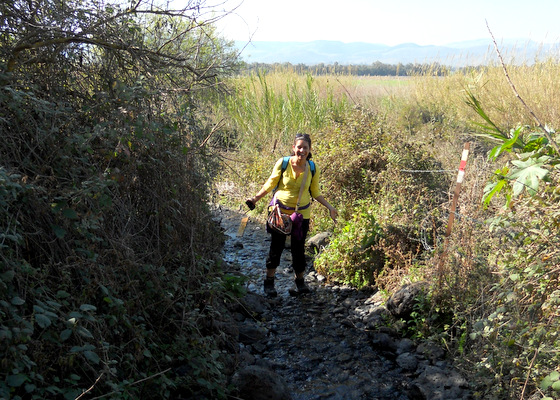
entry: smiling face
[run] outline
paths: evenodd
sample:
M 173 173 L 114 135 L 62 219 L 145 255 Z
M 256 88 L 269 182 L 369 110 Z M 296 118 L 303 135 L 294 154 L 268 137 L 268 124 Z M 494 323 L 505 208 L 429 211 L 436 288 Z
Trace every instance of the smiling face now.
M 293 152 L 299 162 L 300 160 L 304 161 L 308 159 L 307 158 L 310 152 L 311 148 L 311 147 L 308 141 L 301 139 L 300 140 L 296 140 L 293 146 Z

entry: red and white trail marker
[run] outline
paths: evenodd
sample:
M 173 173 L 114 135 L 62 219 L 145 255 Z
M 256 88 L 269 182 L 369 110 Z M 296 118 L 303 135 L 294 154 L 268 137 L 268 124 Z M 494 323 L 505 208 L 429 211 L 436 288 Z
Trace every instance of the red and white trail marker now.
M 438 276 L 442 277 L 443 264 L 445 261 L 447 254 L 447 250 L 449 238 L 451 234 L 453 224 L 455 217 L 458 199 L 460 192 L 462 183 L 464 179 L 465 174 L 465 170 L 467 163 L 469 152 L 470 146 L 470 142 L 466 142 L 464 146 L 459 167 L 454 194 L 450 210 L 443 250 L 440 256 L 438 267 Z

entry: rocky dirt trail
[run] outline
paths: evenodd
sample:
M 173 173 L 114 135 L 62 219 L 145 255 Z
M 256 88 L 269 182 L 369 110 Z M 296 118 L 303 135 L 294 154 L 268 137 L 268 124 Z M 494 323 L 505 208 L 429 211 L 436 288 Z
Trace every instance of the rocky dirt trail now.
M 325 284 L 309 264 L 305 279 L 312 290 L 311 294 L 291 298 L 288 292 L 293 283 L 289 250 L 285 251 L 277 276 L 278 298 L 270 299 L 263 297 L 262 283 L 264 275 L 264 263 L 270 242 L 262 222 L 250 220 L 242 237 L 236 237 L 243 213 L 218 207 L 215 214 L 227 237 L 224 249 L 224 259 L 229 269 L 247 277 L 248 294 L 243 300 L 243 307 L 235 316 L 239 329 L 240 355 L 239 367 L 234 378 L 235 384 L 240 387 L 239 398 L 246 399 L 295 400 L 344 399 L 388 399 L 395 400 L 422 399 L 437 400 L 470 399 L 469 383 L 454 369 L 439 346 L 431 343 L 418 343 L 399 337 L 395 331 L 384 326 L 383 321 L 389 314 L 379 295 L 371 291 L 358 291 L 348 287 Z

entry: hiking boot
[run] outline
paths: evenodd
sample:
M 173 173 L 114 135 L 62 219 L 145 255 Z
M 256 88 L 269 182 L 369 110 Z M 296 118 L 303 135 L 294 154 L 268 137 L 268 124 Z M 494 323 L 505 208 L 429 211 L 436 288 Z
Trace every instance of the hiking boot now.
M 267 277 L 264 281 L 264 292 L 267 297 L 275 297 L 277 296 L 277 292 L 274 286 L 275 277 Z
M 309 293 L 312 292 L 306 284 L 304 278 L 298 279 L 297 277 L 294 282 L 295 282 L 295 286 L 293 288 L 289 289 L 289 294 L 292 296 L 296 296 Z

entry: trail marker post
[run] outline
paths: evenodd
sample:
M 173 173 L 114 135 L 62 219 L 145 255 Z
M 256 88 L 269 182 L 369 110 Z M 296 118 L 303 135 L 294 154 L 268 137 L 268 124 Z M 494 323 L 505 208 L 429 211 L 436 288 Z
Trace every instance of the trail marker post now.
M 237 236 L 238 237 L 242 237 L 246 227 L 249 220 L 249 216 L 247 216 L 247 214 L 250 210 L 254 210 L 255 209 L 255 205 L 252 201 L 252 200 L 247 199 L 245 203 L 249 208 L 244 214 L 246 215 L 242 218 L 241 223 L 238 229 Z
M 237 232 L 237 237 L 242 237 L 244 233 L 246 227 L 250 217 L 246 216 L 242 218 L 240 225 Z
M 439 259 L 438 268 L 438 273 L 440 284 L 443 276 L 443 265 L 446 259 L 447 255 L 449 239 L 452 231 L 452 227 L 454 222 L 458 199 L 465 174 L 465 170 L 468 158 L 470 147 L 470 142 L 465 142 L 462 154 L 457 177 L 455 189 L 449 214 L 449 218 L 442 252 Z

